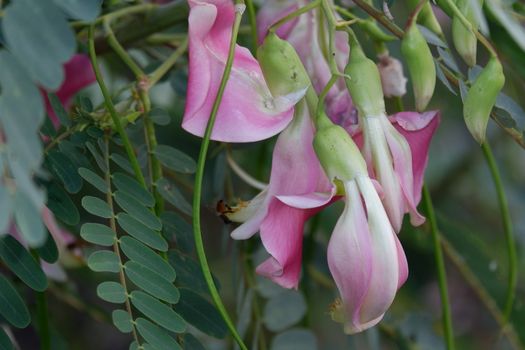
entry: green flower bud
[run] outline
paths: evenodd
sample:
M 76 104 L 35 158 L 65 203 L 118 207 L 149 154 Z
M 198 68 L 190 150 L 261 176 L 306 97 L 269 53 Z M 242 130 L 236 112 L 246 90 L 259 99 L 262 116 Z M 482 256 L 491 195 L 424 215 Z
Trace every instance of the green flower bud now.
M 407 28 L 401 44 L 401 51 L 406 61 L 409 72 L 412 82 L 413 90 L 416 102 L 416 107 L 417 111 L 423 111 L 432 97 L 434 91 L 436 79 L 436 72 L 432 54 L 426 41 L 413 20 Z
M 465 26 L 457 16 L 454 16 L 452 22 L 452 35 L 454 46 L 462 58 L 468 66 L 472 67 L 476 64 L 477 46 L 477 39 L 474 33 Z M 456 4 L 458 8 L 465 17 L 472 25 L 475 30 L 479 27 L 472 7 L 470 4 L 470 0 L 457 0 Z
M 355 39 L 351 38 L 350 43 L 350 55 L 348 63 L 345 68 L 345 72 L 349 77 L 345 81 L 353 102 L 362 117 L 371 116 L 377 116 L 385 113 L 385 107 L 380 75 L 376 64 L 365 55 L 359 44 Z
M 486 130 L 490 113 L 496 101 L 498 95 L 504 85 L 505 79 L 502 67 L 497 57 L 492 57 L 484 68 L 471 87 L 464 101 L 463 112 L 466 124 L 468 129 L 478 143 L 482 144 L 485 140 Z
M 367 170 L 366 163 L 361 154 L 357 146 L 351 138 L 346 130 L 340 126 L 332 124 L 331 126 L 323 128 L 317 131 L 314 137 L 313 143 L 314 149 L 323 168 L 330 180 L 338 179 L 341 180 L 350 180 L 359 175 L 367 175 Z
M 257 57 L 264 75 L 264 77 L 273 96 L 284 96 L 296 93 L 299 91 L 304 90 L 310 86 L 310 81 L 307 73 L 300 59 L 292 45 L 286 41 L 281 39 L 274 33 L 269 33 L 262 44 L 257 51 Z
M 429 2 L 426 2 L 423 6 L 418 16 L 417 23 L 421 24 L 439 36 L 443 36 L 443 33 L 440 24 L 435 16 L 431 6 Z M 420 2 L 420 0 L 408 0 L 409 9 L 414 10 Z

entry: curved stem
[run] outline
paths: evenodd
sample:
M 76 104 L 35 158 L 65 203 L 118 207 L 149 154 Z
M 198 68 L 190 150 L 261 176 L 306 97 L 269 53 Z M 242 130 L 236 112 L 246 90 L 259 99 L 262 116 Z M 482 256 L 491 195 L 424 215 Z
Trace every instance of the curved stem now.
M 200 211 L 202 191 L 202 185 L 207 152 L 209 147 L 210 139 L 217 114 L 227 82 L 232 68 L 236 42 L 243 11 L 244 7 L 242 0 L 236 2 L 236 9 L 235 20 L 233 25 L 228 55 L 221 81 L 204 134 L 200 149 L 195 177 L 194 193 L 193 198 L 193 230 L 196 249 L 202 271 L 212 298 L 218 310 L 235 340 L 242 350 L 247 350 L 247 348 L 229 316 L 220 296 L 213 280 L 204 249 L 201 228 L 201 215 Z
M 136 178 L 145 189 L 146 187 L 146 183 L 136 156 L 130 141 L 121 123 L 117 112 L 111 100 L 111 96 L 106 86 L 97 63 L 94 41 L 94 25 L 90 25 L 88 34 L 89 54 L 97 82 L 103 95 L 105 104 L 108 110 L 115 128 L 120 136 L 134 172 Z
M 252 40 L 253 52 L 257 51 L 258 43 L 257 26 L 256 19 L 255 8 L 252 0 L 246 0 L 246 3 L 250 25 L 250 32 Z
M 186 37 L 180 45 L 161 65 L 150 75 L 149 80 L 149 87 L 154 85 L 169 71 L 182 55 L 186 52 L 188 45 L 188 38 Z
M 452 320 L 451 315 L 450 304 L 447 287 L 446 272 L 443 255 L 441 243 L 437 222 L 429 191 L 425 183 L 423 186 L 423 199 L 425 206 L 428 219 L 430 226 L 433 243 L 433 247 L 435 256 L 435 261 L 438 277 L 443 317 L 443 326 L 447 349 L 452 350 L 455 348 L 453 336 Z
M 276 31 L 280 26 L 289 21 L 313 9 L 317 7 L 321 4 L 321 0 L 314 0 L 307 5 L 287 15 L 276 22 L 271 26 L 268 30 L 272 32 Z
M 256 189 L 261 190 L 261 191 L 267 188 L 268 184 L 260 181 L 256 179 L 249 174 L 238 164 L 236 162 L 233 158 L 230 150 L 228 149 L 226 153 L 226 159 L 230 167 L 236 175 L 240 178 L 247 184 L 251 186 Z
M 508 323 L 511 314 L 516 291 L 518 265 L 516 248 L 513 233 L 512 221 L 510 215 L 508 204 L 497 165 L 490 146 L 487 141 L 482 144 L 482 150 L 491 173 L 496 190 L 502 219 L 507 247 L 509 269 L 507 294 L 503 313 L 504 321 Z

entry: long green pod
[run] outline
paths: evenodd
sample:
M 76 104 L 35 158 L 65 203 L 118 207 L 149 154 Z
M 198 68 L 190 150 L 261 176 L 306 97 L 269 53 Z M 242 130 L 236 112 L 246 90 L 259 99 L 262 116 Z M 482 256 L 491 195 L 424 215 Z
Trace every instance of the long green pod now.
M 348 63 L 345 69 L 345 74 L 349 76 L 345 81 L 353 102 L 357 108 L 359 113 L 362 117 L 371 116 L 377 116 L 385 113 L 385 109 L 384 98 L 379 71 L 375 63 L 366 56 L 355 38 L 350 38 L 350 55 Z
M 477 39 L 474 33 L 461 22 L 457 15 L 454 15 L 452 22 L 452 36 L 454 45 L 458 53 L 469 67 L 473 67 L 476 63 L 477 49 Z M 456 4 L 458 8 L 464 16 L 472 25 L 475 30 L 477 30 L 478 26 L 477 20 L 473 9 L 470 3 L 471 0 L 457 0 Z
M 401 45 L 401 51 L 406 61 L 408 69 L 412 82 L 413 90 L 415 98 L 415 103 L 417 111 L 422 111 L 425 109 L 433 95 L 436 81 L 436 72 L 432 54 L 428 45 L 425 39 L 418 28 L 415 23 L 415 18 L 412 18 L 405 32 Z
M 490 114 L 495 103 L 498 95 L 504 85 L 505 79 L 502 67 L 497 57 L 492 57 L 484 68 L 471 87 L 464 101 L 463 112 L 466 124 L 468 129 L 476 141 L 481 144 L 485 142 L 486 130 Z

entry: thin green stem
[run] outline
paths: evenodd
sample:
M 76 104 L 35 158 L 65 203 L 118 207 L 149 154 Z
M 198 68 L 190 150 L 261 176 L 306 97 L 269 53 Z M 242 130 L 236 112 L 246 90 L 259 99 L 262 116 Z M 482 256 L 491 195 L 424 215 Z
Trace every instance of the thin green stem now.
M 108 42 L 110 46 L 116 53 L 132 71 L 138 80 L 141 80 L 145 75 L 143 71 L 127 52 L 124 47 L 120 44 L 111 28 L 111 20 L 108 16 L 103 22 L 106 34 L 108 35 Z
M 200 210 L 201 205 L 202 187 L 206 158 L 211 135 L 217 114 L 227 82 L 232 68 L 236 42 L 243 11 L 244 5 L 242 0 L 236 2 L 236 9 L 235 20 L 232 29 L 231 39 L 228 56 L 225 66 L 221 81 L 206 128 L 201 145 L 199 154 L 195 179 L 193 202 L 193 228 L 196 250 L 204 277 L 213 300 L 218 310 L 235 340 L 242 350 L 247 350 L 247 348 L 229 316 L 216 287 L 211 274 L 203 244 L 201 225 L 201 215 Z
M 188 41 L 187 36 L 178 48 L 150 75 L 148 83 L 150 87 L 154 85 L 169 71 L 182 55 L 186 52 L 188 45 Z
M 254 5 L 252 0 L 245 0 L 248 12 L 248 14 L 250 25 L 250 32 L 252 40 L 252 44 L 253 52 L 255 52 L 258 46 L 258 42 L 257 27 L 255 9 Z
M 505 322 L 509 321 L 512 311 L 516 290 L 518 274 L 518 266 L 517 255 L 513 232 L 512 222 L 508 205 L 500 174 L 489 143 L 487 141 L 482 144 L 482 150 L 491 173 L 497 194 L 503 225 L 506 242 L 509 268 L 507 294 L 503 313 Z
M 38 326 L 38 331 L 40 343 L 40 350 L 51 350 L 51 338 L 49 324 L 49 316 L 47 298 L 47 291 L 38 291 L 36 293 L 37 318 Z M 39 262 L 40 258 L 37 251 L 32 249 L 31 253 L 37 262 Z
M 106 107 L 108 110 L 115 127 L 122 140 L 125 149 L 135 174 L 136 179 L 140 182 L 143 187 L 146 188 L 146 183 L 136 156 L 130 141 L 121 123 L 117 112 L 111 99 L 111 96 L 106 86 L 99 68 L 98 66 L 94 42 L 94 24 L 89 27 L 88 41 L 89 47 L 89 54 L 95 75 L 99 86 L 103 95 Z
M 423 185 L 423 199 L 426 209 L 427 217 L 430 224 L 430 230 L 432 236 L 436 267 L 437 271 L 439 288 L 442 307 L 443 326 L 447 349 L 452 350 L 455 348 L 454 341 L 451 312 L 447 286 L 446 272 L 443 255 L 440 237 L 436 218 L 429 191 L 426 185 Z
M 269 31 L 273 32 L 277 30 L 280 26 L 289 21 L 313 9 L 318 7 L 321 3 L 321 0 L 317 0 L 310 2 L 308 5 L 304 6 L 282 18 L 274 24 L 269 28 Z

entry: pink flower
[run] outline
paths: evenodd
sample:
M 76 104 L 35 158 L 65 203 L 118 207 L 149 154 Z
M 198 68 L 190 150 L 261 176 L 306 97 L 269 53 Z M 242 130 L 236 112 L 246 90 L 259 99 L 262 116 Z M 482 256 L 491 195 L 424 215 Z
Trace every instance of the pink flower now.
M 304 101 L 297 105 L 294 119 L 284 131 L 279 135 L 273 154 L 270 182 L 267 188 L 246 205 L 240 207 L 235 213 L 227 216 L 233 221 L 244 223 L 231 233 L 233 239 L 247 239 L 260 230 L 262 243 L 271 257 L 256 268 L 258 273 L 269 278 L 276 283 L 286 288 L 297 288 L 301 267 L 303 229 L 305 221 L 330 200 L 331 196 L 323 196 L 318 193 L 327 191 L 330 187 L 317 159 L 312 146 L 313 134 L 314 130 Z
M 360 332 L 375 325 L 381 320 L 393 301 L 397 291 L 406 280 L 408 273 L 407 261 L 402 248 L 392 227 L 371 179 L 365 176 L 356 176 L 353 180 L 344 182 L 345 194 L 345 208 L 334 229 L 328 247 L 328 262 L 330 271 L 335 281 L 343 303 L 336 301 L 331 310 L 331 316 L 335 321 L 344 323 L 344 332 L 350 334 Z
M 386 97 L 391 97 L 395 96 L 400 97 L 406 94 L 406 86 L 407 80 L 403 73 L 403 69 L 402 64 L 398 59 L 392 57 L 387 54 L 384 54 L 379 57 L 378 69 L 380 74 L 383 92 Z
M 316 11 L 310 11 L 280 26 L 276 32 L 280 38 L 288 41 L 296 50 L 310 76 L 313 86 L 318 94 L 323 89 L 331 77 L 330 67 L 326 58 L 323 53 L 323 49 L 319 41 L 319 34 L 328 32 L 319 28 L 318 15 Z M 346 123 L 355 123 L 357 115 L 342 78 L 330 90 L 326 98 L 327 113 L 334 122 L 339 124 Z M 300 7 L 307 5 L 309 1 L 299 0 L 287 0 L 283 1 L 269 0 L 264 3 L 259 12 L 257 18 L 259 41 L 262 42 L 270 27 L 279 20 Z M 335 39 L 336 49 L 336 60 L 340 72 L 344 71 L 349 50 L 347 33 L 337 31 Z M 324 39 L 328 42 L 328 38 Z
M 368 165 L 370 175 L 379 181 L 383 190 L 383 201 L 389 217 L 396 232 L 400 230 L 404 213 L 410 213 L 412 224 L 416 226 L 422 224 L 425 219 L 417 212 L 417 205 L 420 201 L 424 172 L 428 159 L 428 151 L 431 139 L 439 123 L 439 111 L 431 111 L 426 113 L 404 112 L 396 114 L 389 118 L 384 115 L 360 117 L 360 128 L 353 136 L 357 144 L 363 146 L 363 153 Z
M 96 81 L 95 75 L 88 56 L 84 54 L 76 54 L 64 65 L 65 75 L 64 81 L 56 93 L 57 96 L 67 110 L 69 108 L 72 99 L 77 92 Z M 52 108 L 46 94 L 45 99 L 47 113 L 51 119 L 55 127 L 58 127 L 60 123 Z
M 335 321 L 343 323 L 345 332 L 350 334 L 362 331 L 378 323 L 393 301 L 398 288 L 404 283 L 408 275 L 406 258 L 378 194 L 380 186 L 368 177 L 366 163 L 357 146 L 344 129 L 339 126 L 331 126 L 318 130 L 314 139 L 314 148 L 325 171 L 336 187 L 344 188 L 345 208 L 334 229 L 328 247 L 328 264 L 339 291 L 342 300 L 335 303 L 330 314 Z
M 224 70 L 227 58 L 235 12 L 233 4 L 230 0 L 215 0 L 203 1 L 189 0 L 190 9 L 189 20 L 189 74 L 186 103 L 182 126 L 187 131 L 198 136 L 203 136 Z M 227 142 L 251 142 L 268 138 L 280 132 L 288 125 L 293 115 L 293 106 L 297 101 L 273 96 L 265 82 L 260 66 L 247 48 L 236 45 L 233 66 L 217 115 L 215 126 L 212 133 L 212 139 Z

